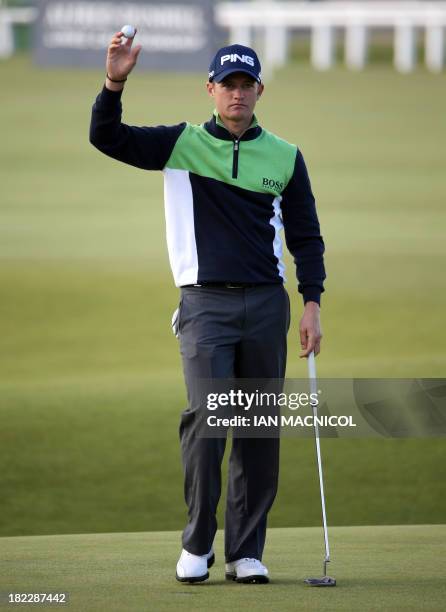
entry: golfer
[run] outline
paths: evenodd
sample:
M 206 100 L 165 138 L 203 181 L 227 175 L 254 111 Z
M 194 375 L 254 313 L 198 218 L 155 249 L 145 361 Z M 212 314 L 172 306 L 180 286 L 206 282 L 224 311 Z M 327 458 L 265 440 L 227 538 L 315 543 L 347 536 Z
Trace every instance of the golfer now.
M 289 298 L 284 286 L 281 229 L 296 264 L 299 292 L 303 295 L 304 311 L 300 324 L 301 358 L 313 351 L 318 355 L 321 341 L 319 306 L 325 276 L 323 258 L 324 248 L 308 174 L 300 149 L 260 127 L 253 110 L 264 92 L 260 62 L 254 50 L 239 44 L 221 48 L 211 61 L 206 89 L 216 109 L 210 119 L 199 126 L 184 122 L 173 126 L 135 127 L 121 123 L 123 89 L 142 46 L 132 47 L 133 38 L 124 42 L 122 32 L 115 33 L 108 47 L 105 84 L 93 107 L 89 142 L 108 156 L 141 169 L 164 172 L 166 229 L 169 258 L 176 286 L 182 288 L 176 325 L 188 394 L 188 408 L 182 412 L 179 431 L 184 472 L 184 490 L 189 519 L 182 536 L 182 550 L 176 569 L 176 579 L 182 582 L 201 582 L 209 577 L 208 569 L 214 562 L 213 540 L 217 529 L 216 512 L 221 490 L 221 464 L 227 438 L 207 438 L 197 435 L 198 411 L 203 409 L 193 383 L 198 379 L 237 378 L 280 379 L 285 377 L 287 343 L 286 338 L 290 322 Z M 226 577 L 241 582 L 269 582 L 269 573 L 262 561 L 268 514 L 277 493 L 279 462 L 279 437 L 271 438 L 233 438 L 229 466 L 225 528 Z

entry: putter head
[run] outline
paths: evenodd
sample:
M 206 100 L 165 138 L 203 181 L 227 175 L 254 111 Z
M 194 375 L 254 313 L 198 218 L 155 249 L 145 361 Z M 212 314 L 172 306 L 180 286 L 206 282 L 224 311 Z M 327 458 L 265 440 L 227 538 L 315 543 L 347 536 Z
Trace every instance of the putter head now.
M 336 586 L 336 579 L 333 578 L 328 576 L 325 576 L 321 578 L 308 578 L 304 580 L 305 583 L 311 586 L 324 587 L 332 587 Z

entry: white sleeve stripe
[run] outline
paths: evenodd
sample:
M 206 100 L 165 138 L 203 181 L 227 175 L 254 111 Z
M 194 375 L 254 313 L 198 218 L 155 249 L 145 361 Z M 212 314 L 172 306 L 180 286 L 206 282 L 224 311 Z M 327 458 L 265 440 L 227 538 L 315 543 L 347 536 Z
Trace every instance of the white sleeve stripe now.
M 167 243 L 170 263 L 176 287 L 196 283 L 198 278 L 198 258 L 195 232 L 193 194 L 188 171 L 175 169 L 164 168 L 164 188 Z

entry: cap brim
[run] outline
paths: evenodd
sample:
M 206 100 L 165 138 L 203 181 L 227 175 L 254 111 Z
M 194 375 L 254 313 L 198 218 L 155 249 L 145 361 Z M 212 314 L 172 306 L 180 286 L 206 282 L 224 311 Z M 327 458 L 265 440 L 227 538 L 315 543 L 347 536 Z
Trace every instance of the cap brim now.
M 212 80 L 218 83 L 219 83 L 231 74 L 236 73 L 241 73 L 239 72 L 245 73 L 252 77 L 255 81 L 260 83 L 261 81 L 256 74 L 246 69 L 243 69 L 238 67 L 236 68 L 229 68 L 225 70 L 217 75 L 216 74 Z

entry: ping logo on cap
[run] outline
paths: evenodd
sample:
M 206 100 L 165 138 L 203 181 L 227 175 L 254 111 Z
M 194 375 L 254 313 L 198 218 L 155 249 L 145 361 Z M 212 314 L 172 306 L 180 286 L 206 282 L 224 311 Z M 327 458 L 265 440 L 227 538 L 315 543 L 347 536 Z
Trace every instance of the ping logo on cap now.
M 239 62 L 245 63 L 251 66 L 254 66 L 255 64 L 254 58 L 248 55 L 241 55 L 241 56 L 235 53 L 231 53 L 233 54 L 222 55 L 220 61 L 222 66 L 227 61 L 234 62 L 241 61 Z

